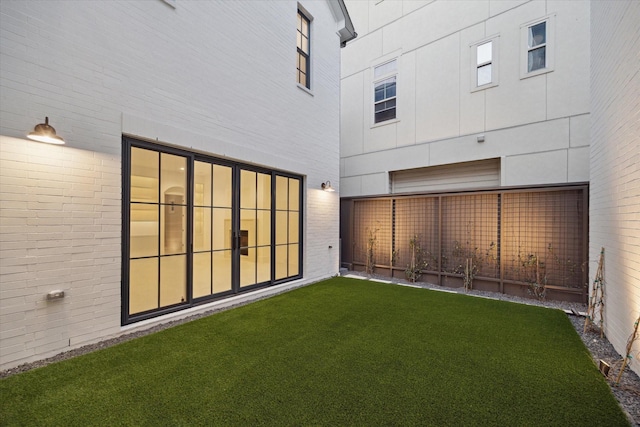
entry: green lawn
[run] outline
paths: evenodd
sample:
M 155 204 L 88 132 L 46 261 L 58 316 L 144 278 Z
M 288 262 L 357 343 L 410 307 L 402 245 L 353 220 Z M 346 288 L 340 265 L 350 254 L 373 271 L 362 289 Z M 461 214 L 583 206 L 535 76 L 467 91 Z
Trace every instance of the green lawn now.
M 628 425 L 627 420 L 563 311 L 346 278 L 335 278 L 265 300 L 220 313 L 97 352 L 0 380 L 0 425 L 54 425 L 58 426 L 119 425 L 243 425 L 330 425 L 511 426 Z

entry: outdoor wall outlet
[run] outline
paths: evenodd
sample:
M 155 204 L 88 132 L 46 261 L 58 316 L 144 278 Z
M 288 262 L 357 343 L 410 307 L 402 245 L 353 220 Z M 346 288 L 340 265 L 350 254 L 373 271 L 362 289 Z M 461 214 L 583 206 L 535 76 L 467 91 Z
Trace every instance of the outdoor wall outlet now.
M 62 290 L 53 290 L 48 293 L 46 297 L 47 300 L 52 300 L 64 298 L 65 294 L 66 293 Z

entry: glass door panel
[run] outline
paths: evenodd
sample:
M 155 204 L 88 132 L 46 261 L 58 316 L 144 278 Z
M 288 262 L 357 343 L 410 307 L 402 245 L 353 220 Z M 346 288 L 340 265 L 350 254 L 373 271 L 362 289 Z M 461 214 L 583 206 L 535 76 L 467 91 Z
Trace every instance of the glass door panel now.
M 212 164 L 201 162 L 194 162 L 194 200 L 193 202 L 194 206 L 211 206 L 211 201 L 212 193 L 211 195 L 212 173 Z
M 288 207 L 288 178 L 281 176 L 276 176 L 276 193 L 275 198 L 276 206 L 276 210 L 286 210 Z
M 213 294 L 232 290 L 232 250 L 225 250 L 223 251 L 213 251 L 213 268 L 212 272 Z
M 288 209 L 291 211 L 299 211 L 300 207 L 300 196 L 299 198 L 300 190 L 300 179 L 288 179 L 289 189 L 288 193 L 289 199 L 289 205 Z
M 257 209 L 266 210 L 271 211 L 271 176 L 267 174 L 259 173 L 257 176 L 257 187 L 256 191 L 257 195 L 256 205 Z
M 141 313 L 164 307 L 187 302 L 187 221 L 186 217 L 187 157 L 131 146 L 130 157 L 129 213 L 128 276 L 128 309 L 129 315 Z
M 213 293 L 212 288 L 212 265 L 211 261 L 212 255 L 208 250 L 207 252 L 195 253 L 193 255 L 193 298 L 197 298 L 209 295 Z
M 299 216 L 298 212 L 289 211 L 288 235 L 288 243 L 298 243 L 299 239 Z
M 257 272 L 256 270 L 257 275 L 256 279 L 258 283 L 265 282 L 271 280 L 271 249 L 269 245 L 264 247 L 258 247 L 257 250 Z
M 130 206 L 130 258 L 137 258 L 151 256 L 156 256 L 159 252 L 159 224 L 158 205 L 152 204 L 146 204 L 132 203 Z
M 174 256 L 166 256 L 160 258 L 160 306 L 162 307 L 177 304 L 186 301 L 187 297 L 186 290 L 187 290 L 186 281 L 186 255 L 178 255 Z
M 169 255 L 186 254 L 186 206 L 182 206 L 171 204 L 164 204 L 161 210 L 161 224 L 163 224 L 160 235 L 161 247 L 161 255 Z
M 256 252 L 255 248 L 240 248 L 240 287 L 250 286 L 256 283 Z
M 159 169 L 159 152 L 135 147 L 132 147 L 131 152 L 130 198 L 131 202 L 158 203 Z
M 275 280 L 291 279 L 300 274 L 300 220 L 301 216 L 300 197 L 301 179 L 256 170 L 239 164 L 226 165 L 215 163 L 220 160 L 142 142 L 128 144 L 127 199 L 122 211 L 128 218 L 124 232 L 126 261 L 123 265 L 123 322 L 128 323 L 164 312 L 164 308 L 177 309 L 208 299 L 271 283 Z
M 194 221 L 193 244 L 194 252 L 211 251 L 212 221 L 212 209 L 209 207 L 194 207 L 194 216 L 193 221 Z
M 129 275 L 129 313 L 134 314 L 158 308 L 158 258 L 153 258 L 134 259 L 130 260 Z
M 232 286 L 232 197 L 233 191 L 232 168 L 226 166 L 213 164 L 206 162 L 194 161 L 194 199 L 193 216 L 194 220 L 193 237 L 193 297 L 198 298 L 231 290 Z
M 293 244 L 288 246 L 288 276 L 294 276 L 299 274 L 299 245 Z
M 215 186 L 213 193 L 213 206 L 232 208 L 232 196 L 233 192 L 232 179 L 232 168 L 227 166 L 217 165 L 213 164 L 213 179 Z
M 279 280 L 295 276 L 300 274 L 300 251 L 299 247 L 300 233 L 300 179 L 276 176 L 276 187 L 275 238 L 275 279 Z
M 232 250 L 232 212 L 230 208 L 213 208 L 213 240 L 212 248 L 215 250 Z
M 240 209 L 239 228 L 236 232 L 239 240 L 240 274 L 240 287 L 253 285 L 271 280 L 271 269 L 270 265 L 271 251 L 271 174 L 249 171 L 240 169 Z
M 256 172 L 249 171 L 245 170 L 240 170 L 240 209 L 256 209 Z
M 287 277 L 288 267 L 288 247 L 285 245 L 276 246 L 275 253 L 276 258 L 275 263 L 275 279 L 277 280 L 282 279 Z
M 213 205 L 212 228 L 213 232 L 212 247 L 212 294 L 227 292 L 233 290 L 233 280 L 232 231 L 233 227 L 232 220 L 233 192 L 234 194 L 233 181 L 233 168 L 228 166 L 213 164 Z
M 269 246 L 271 243 L 271 210 L 257 210 L 256 227 L 256 242 L 257 246 Z
M 276 245 L 285 244 L 288 242 L 288 211 L 276 211 L 276 237 L 275 241 Z

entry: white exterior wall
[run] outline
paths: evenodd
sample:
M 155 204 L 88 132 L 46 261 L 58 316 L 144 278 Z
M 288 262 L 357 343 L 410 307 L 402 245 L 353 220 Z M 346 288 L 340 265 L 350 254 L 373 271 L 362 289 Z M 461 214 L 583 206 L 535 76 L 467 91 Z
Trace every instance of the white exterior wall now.
M 127 327 L 120 327 L 121 283 L 121 138 L 124 134 L 303 175 L 306 183 L 304 210 L 304 279 L 288 286 L 300 285 L 338 273 L 338 193 L 321 192 L 320 183 L 329 179 L 337 189 L 339 181 L 339 43 L 337 20 L 327 2 L 300 1 L 312 17 L 312 85 L 310 93 L 296 85 L 296 24 L 297 2 L 189 2 L 178 1 L 175 8 L 160 0 L 111 2 L 45 1 L 3 1 L 0 7 L 0 119 L 0 242 L 0 369 L 5 369 L 142 327 L 211 308 L 211 304 Z M 66 141 L 66 146 L 51 146 L 26 140 L 24 136 L 46 117 Z M 65 290 L 65 299 L 46 302 L 45 295 L 54 289 Z
M 359 37 L 342 50 L 341 197 L 389 193 L 388 172 L 501 157 L 501 186 L 580 182 L 589 181 L 589 3 L 582 1 L 512 1 L 490 0 L 450 1 L 346 1 Z M 553 71 L 532 77 L 520 78 L 523 57 L 521 25 L 548 16 L 554 17 L 553 32 L 549 42 L 553 47 Z M 398 57 L 397 94 L 397 120 L 373 125 L 373 67 L 395 57 Z M 475 71 L 471 47 L 475 43 L 496 35 L 499 54 L 494 66 L 499 72 L 498 86 L 474 91 L 472 76 Z M 477 135 L 485 135 L 485 143 L 477 143 Z
M 606 336 L 620 354 L 625 355 L 627 341 L 633 331 L 634 323 L 640 314 L 640 61 L 640 3 L 635 1 L 601 2 L 593 1 L 591 5 L 592 62 L 591 66 L 592 108 L 591 136 L 590 235 L 590 269 L 592 282 L 596 271 L 601 248 L 605 248 L 604 277 L 605 286 L 604 307 L 605 316 L 604 325 Z M 629 364 L 635 372 L 640 373 L 640 342 L 635 342 Z

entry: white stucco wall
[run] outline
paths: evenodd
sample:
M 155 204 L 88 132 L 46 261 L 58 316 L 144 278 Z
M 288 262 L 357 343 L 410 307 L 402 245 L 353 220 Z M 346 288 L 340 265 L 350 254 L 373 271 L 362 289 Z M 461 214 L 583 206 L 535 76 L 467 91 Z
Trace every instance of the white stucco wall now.
M 504 186 L 580 182 L 589 181 L 589 2 L 536 0 L 530 2 L 482 0 L 462 1 L 404 1 L 362 2 L 354 0 L 346 2 L 360 36 L 342 51 L 341 192 L 342 197 L 389 193 L 387 172 L 392 171 L 502 157 L 501 181 Z M 527 78 L 521 78 L 523 25 L 550 16 L 549 46 L 553 45 L 553 71 Z M 398 58 L 397 92 L 397 120 L 373 125 L 373 67 L 391 58 Z M 476 91 L 471 78 L 475 70 L 471 46 L 495 35 L 494 50 L 499 50 L 493 66 L 498 73 L 498 85 Z M 479 145 L 476 140 L 478 135 L 485 135 L 485 142 Z
M 594 59 L 591 64 L 592 110 L 590 163 L 591 167 L 590 202 L 590 273 L 593 280 L 602 247 L 605 251 L 604 275 L 605 287 L 604 308 L 605 314 L 604 325 L 606 336 L 620 354 L 625 355 L 627 341 L 633 331 L 634 323 L 640 314 L 640 24 L 640 3 L 636 1 L 619 1 L 615 2 L 591 2 L 591 54 Z M 631 367 L 640 374 L 640 342 L 636 342 L 632 351 Z
M 304 279 L 296 284 L 308 283 L 338 272 L 338 193 L 321 192 L 320 183 L 329 179 L 335 188 L 339 188 L 339 71 L 340 51 L 336 20 L 326 2 L 300 1 L 312 18 L 312 77 L 311 92 L 296 85 L 296 1 L 175 2 L 175 8 L 162 1 L 85 2 L 57 1 L 3 1 L 0 7 L 0 89 L 2 96 L 0 107 L 0 370 L 168 319 L 164 317 L 129 328 L 120 327 L 121 225 L 121 139 L 122 133 L 305 176 L 304 231 Z M 26 140 L 24 136 L 46 117 L 66 141 L 66 146 L 50 146 Z M 67 293 L 63 300 L 46 302 L 46 292 L 61 288 Z M 174 317 L 193 313 L 191 309 Z

